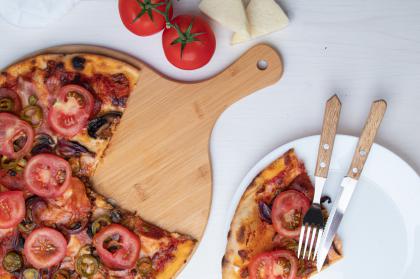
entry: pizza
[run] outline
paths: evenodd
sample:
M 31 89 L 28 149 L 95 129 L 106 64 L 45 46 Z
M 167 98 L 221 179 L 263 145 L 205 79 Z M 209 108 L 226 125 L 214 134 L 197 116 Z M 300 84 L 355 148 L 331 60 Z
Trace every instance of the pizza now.
M 138 69 L 121 61 L 99 55 L 83 53 L 68 54 L 44 54 L 21 61 L 0 72 L 0 278 L 121 278 L 154 279 L 173 278 L 186 262 L 195 247 L 196 241 L 188 236 L 164 230 L 144 220 L 136 214 L 124 209 L 95 191 L 91 179 L 105 152 L 127 106 L 127 101 L 139 78 L 140 73 Z
M 302 224 L 303 217 L 310 206 L 314 193 L 314 188 L 306 172 L 304 165 L 297 157 L 292 148 L 264 169 L 253 181 L 248 187 L 242 196 L 233 218 L 228 236 L 228 242 L 222 262 L 223 278 L 229 279 L 238 278 L 256 279 L 260 278 L 305 279 L 316 273 L 316 263 L 313 261 L 298 259 L 297 254 L 298 241 Z M 329 265 L 342 258 L 342 242 L 336 237 L 326 260 L 324 267 Z M 323 208 L 325 220 L 328 213 Z

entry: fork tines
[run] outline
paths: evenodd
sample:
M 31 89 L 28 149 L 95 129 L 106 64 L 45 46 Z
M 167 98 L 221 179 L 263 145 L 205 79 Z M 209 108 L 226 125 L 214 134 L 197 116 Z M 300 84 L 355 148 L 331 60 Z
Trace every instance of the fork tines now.
M 313 260 L 313 262 L 316 258 L 320 243 L 322 234 L 323 234 L 323 228 L 321 227 L 310 225 L 306 223 L 302 225 L 299 239 L 299 243 L 298 247 L 297 256 L 299 258 L 305 259 L 306 253 L 308 254 L 307 256 L 307 260 Z M 314 243 L 316 243 L 315 248 L 314 248 Z M 312 259 L 311 259 L 311 255 L 313 255 Z M 309 242 L 309 246 L 308 248 L 308 244 Z M 303 249 L 302 251 L 302 247 L 303 245 Z

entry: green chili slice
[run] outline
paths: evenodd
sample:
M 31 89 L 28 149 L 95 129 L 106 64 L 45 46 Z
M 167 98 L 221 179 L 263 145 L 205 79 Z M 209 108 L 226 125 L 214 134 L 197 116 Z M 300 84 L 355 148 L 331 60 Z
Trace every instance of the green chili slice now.
M 104 215 L 99 217 L 92 223 L 91 228 L 92 234 L 95 235 L 98 231 L 99 233 L 100 229 L 106 226 L 111 224 L 112 222 L 110 217 L 106 215 Z
M 23 266 L 23 261 L 22 257 L 18 252 L 14 251 L 10 251 L 4 256 L 2 264 L 4 269 L 9 272 L 15 272 L 22 268 Z
M 15 105 L 13 100 L 12 99 L 7 97 L 4 97 L 0 99 L 0 111 L 7 112 L 13 111 Z
M 21 118 L 26 121 L 30 123 L 35 128 L 40 126 L 42 122 L 43 118 L 43 113 L 42 108 L 36 105 L 29 105 L 24 108 L 21 113 Z
M 84 277 L 89 277 L 93 275 L 98 271 L 99 263 L 97 259 L 94 256 L 85 254 L 85 255 L 78 257 L 76 261 L 76 272 L 80 275 Z
M 137 262 L 137 269 L 140 274 L 142 277 L 146 277 L 150 276 L 153 272 L 153 267 L 152 260 L 148 257 L 141 257 Z
M 25 159 L 13 160 L 9 160 L 7 157 L 3 156 L 2 156 L 0 163 L 1 168 L 4 169 L 8 170 L 12 170 L 16 172 L 22 172 L 22 171 L 26 165 L 27 161 Z
M 36 224 L 32 222 L 28 222 L 24 220 L 20 224 L 19 222 L 18 228 L 21 233 L 27 234 L 31 233 L 36 226 Z
M 39 277 L 39 273 L 36 269 L 32 268 L 28 268 L 24 270 L 22 274 L 22 279 L 38 279 Z
M 35 95 L 31 95 L 30 97 L 29 95 L 28 101 L 29 105 L 35 105 L 37 103 L 38 99 Z
M 85 255 L 91 255 L 92 253 L 92 246 L 88 244 L 86 245 L 85 245 L 79 249 L 79 251 L 77 255 L 78 255 L 78 257 Z

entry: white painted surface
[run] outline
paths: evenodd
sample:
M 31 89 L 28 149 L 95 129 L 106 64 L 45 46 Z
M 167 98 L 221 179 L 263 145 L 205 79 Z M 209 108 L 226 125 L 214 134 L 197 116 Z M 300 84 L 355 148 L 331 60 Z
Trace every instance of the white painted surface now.
M 280 1 L 290 19 L 290 25 L 285 30 L 246 44 L 233 47 L 229 45 L 231 33 L 214 23 L 218 43 L 214 59 L 205 67 L 191 73 L 173 68 L 165 59 L 160 46 L 160 35 L 146 38 L 136 37 L 124 28 L 119 19 L 116 0 L 82 0 L 73 10 L 55 24 L 39 29 L 21 29 L 12 26 L 0 19 L 0 68 L 35 50 L 59 44 L 82 43 L 102 45 L 121 50 L 136 56 L 171 77 L 184 80 L 197 80 L 211 76 L 225 67 L 252 45 L 258 42 L 267 42 L 277 47 L 284 57 L 285 73 L 280 82 L 238 102 L 223 113 L 213 132 L 211 148 L 214 174 L 214 199 L 211 218 L 204 240 L 193 258 L 179 278 L 219 279 L 220 258 L 213 247 L 226 237 L 220 224 L 225 224 L 230 203 L 236 189 L 247 171 L 262 157 L 276 147 L 296 138 L 320 133 L 324 103 L 333 93 L 338 93 L 343 103 L 342 115 L 338 132 L 346 134 L 359 135 L 372 100 L 384 97 L 388 103 L 388 110 L 376 141 L 392 150 L 413 166 L 416 171 L 420 171 L 420 53 L 420 0 L 362 0 L 344 1 L 322 0 L 284 0 Z M 176 13 L 199 13 L 197 9 L 198 0 L 182 0 L 176 4 Z

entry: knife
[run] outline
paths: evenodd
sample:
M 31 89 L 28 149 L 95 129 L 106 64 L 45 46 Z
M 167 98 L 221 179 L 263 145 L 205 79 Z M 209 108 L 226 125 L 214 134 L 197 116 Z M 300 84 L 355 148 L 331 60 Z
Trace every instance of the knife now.
M 319 272 L 322 268 L 342 219 L 353 194 L 361 174 L 371 148 L 375 137 L 384 115 L 387 105 L 384 100 L 378 100 L 372 103 L 370 112 L 357 145 L 347 176 L 343 178 L 339 192 L 337 195 L 322 236 L 317 258 L 317 269 Z

